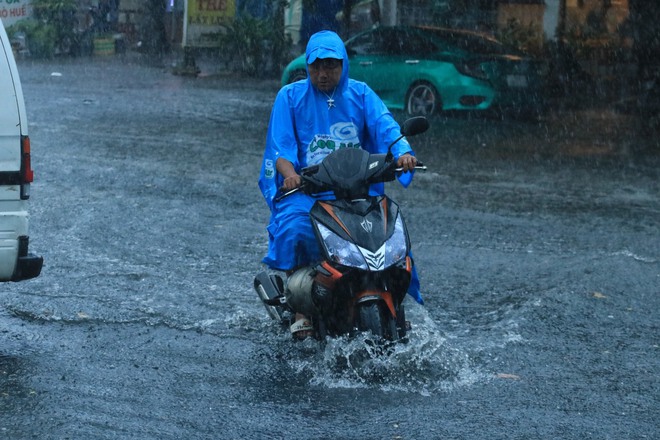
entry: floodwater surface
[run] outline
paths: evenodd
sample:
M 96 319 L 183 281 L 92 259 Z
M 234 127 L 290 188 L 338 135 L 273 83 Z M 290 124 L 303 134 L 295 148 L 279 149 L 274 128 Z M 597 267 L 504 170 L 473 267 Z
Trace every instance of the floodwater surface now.
M 4 286 L 0 299 L 0 437 L 10 439 L 221 439 L 546 439 L 652 439 L 659 433 L 658 326 L 660 267 L 659 155 L 654 140 L 635 128 L 636 121 L 605 108 L 550 112 L 540 123 L 464 115 L 434 115 L 430 132 L 410 140 L 429 170 L 418 174 L 408 190 L 391 185 L 388 192 L 400 204 L 409 227 L 425 301 L 423 307 L 407 299 L 407 314 L 412 323 L 409 343 L 398 345 L 388 357 L 372 356 L 362 339 L 296 342 L 269 317 L 251 287 L 266 248 L 268 212 L 256 185 L 271 104 L 277 90 L 277 81 L 240 79 L 223 74 L 194 78 L 173 76 L 167 68 L 114 59 L 18 63 L 28 110 L 35 180 L 31 191 L 30 249 L 46 258 L 40 278 Z

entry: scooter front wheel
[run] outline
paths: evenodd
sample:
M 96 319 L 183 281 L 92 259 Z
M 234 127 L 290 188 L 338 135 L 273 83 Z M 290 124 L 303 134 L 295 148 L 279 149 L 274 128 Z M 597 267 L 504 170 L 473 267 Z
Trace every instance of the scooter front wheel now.
M 384 315 L 378 302 L 370 302 L 359 305 L 359 318 L 360 322 L 358 327 L 360 331 L 369 331 L 377 339 L 386 339 L 386 330 Z

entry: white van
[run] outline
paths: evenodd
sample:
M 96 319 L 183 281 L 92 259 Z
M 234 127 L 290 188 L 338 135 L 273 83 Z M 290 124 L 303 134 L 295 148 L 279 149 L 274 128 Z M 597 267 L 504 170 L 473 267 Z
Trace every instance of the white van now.
M 25 106 L 20 81 L 12 49 L 4 26 L 0 20 L 0 281 L 19 281 L 36 277 L 40 274 L 44 258 L 28 253 L 28 201 L 30 194 L 30 184 L 34 178 L 31 166 L 30 149 Z

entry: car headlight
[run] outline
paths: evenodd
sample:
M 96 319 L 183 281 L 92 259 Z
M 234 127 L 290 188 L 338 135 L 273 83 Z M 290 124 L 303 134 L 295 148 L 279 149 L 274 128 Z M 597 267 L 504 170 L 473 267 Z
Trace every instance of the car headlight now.
M 488 76 L 485 71 L 484 71 L 480 61 L 460 61 L 455 64 L 456 69 L 462 74 L 482 80 L 489 80 Z
M 342 238 L 323 225 L 318 223 L 318 229 L 321 235 L 325 249 L 331 260 L 343 265 L 367 270 L 368 268 L 367 264 L 362 254 L 356 245 Z

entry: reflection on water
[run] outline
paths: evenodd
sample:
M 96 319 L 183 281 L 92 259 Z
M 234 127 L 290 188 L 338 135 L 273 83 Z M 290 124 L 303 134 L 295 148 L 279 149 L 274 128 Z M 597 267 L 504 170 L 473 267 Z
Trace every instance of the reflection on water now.
M 27 393 L 21 383 L 21 372 L 23 368 L 21 358 L 0 353 L 0 402 L 6 402 L 10 399 L 20 396 L 25 396 Z
M 34 342 L 38 337 L 30 332 L 18 333 L 8 326 L 4 314 L 0 313 L 0 329 L 0 384 L 0 425 L 3 420 L 3 414 L 8 414 L 16 408 L 33 408 L 38 402 L 36 391 L 28 384 L 33 373 L 29 358 L 32 352 L 27 343 Z M 4 426 L 0 426 L 1 431 L 6 432 Z

